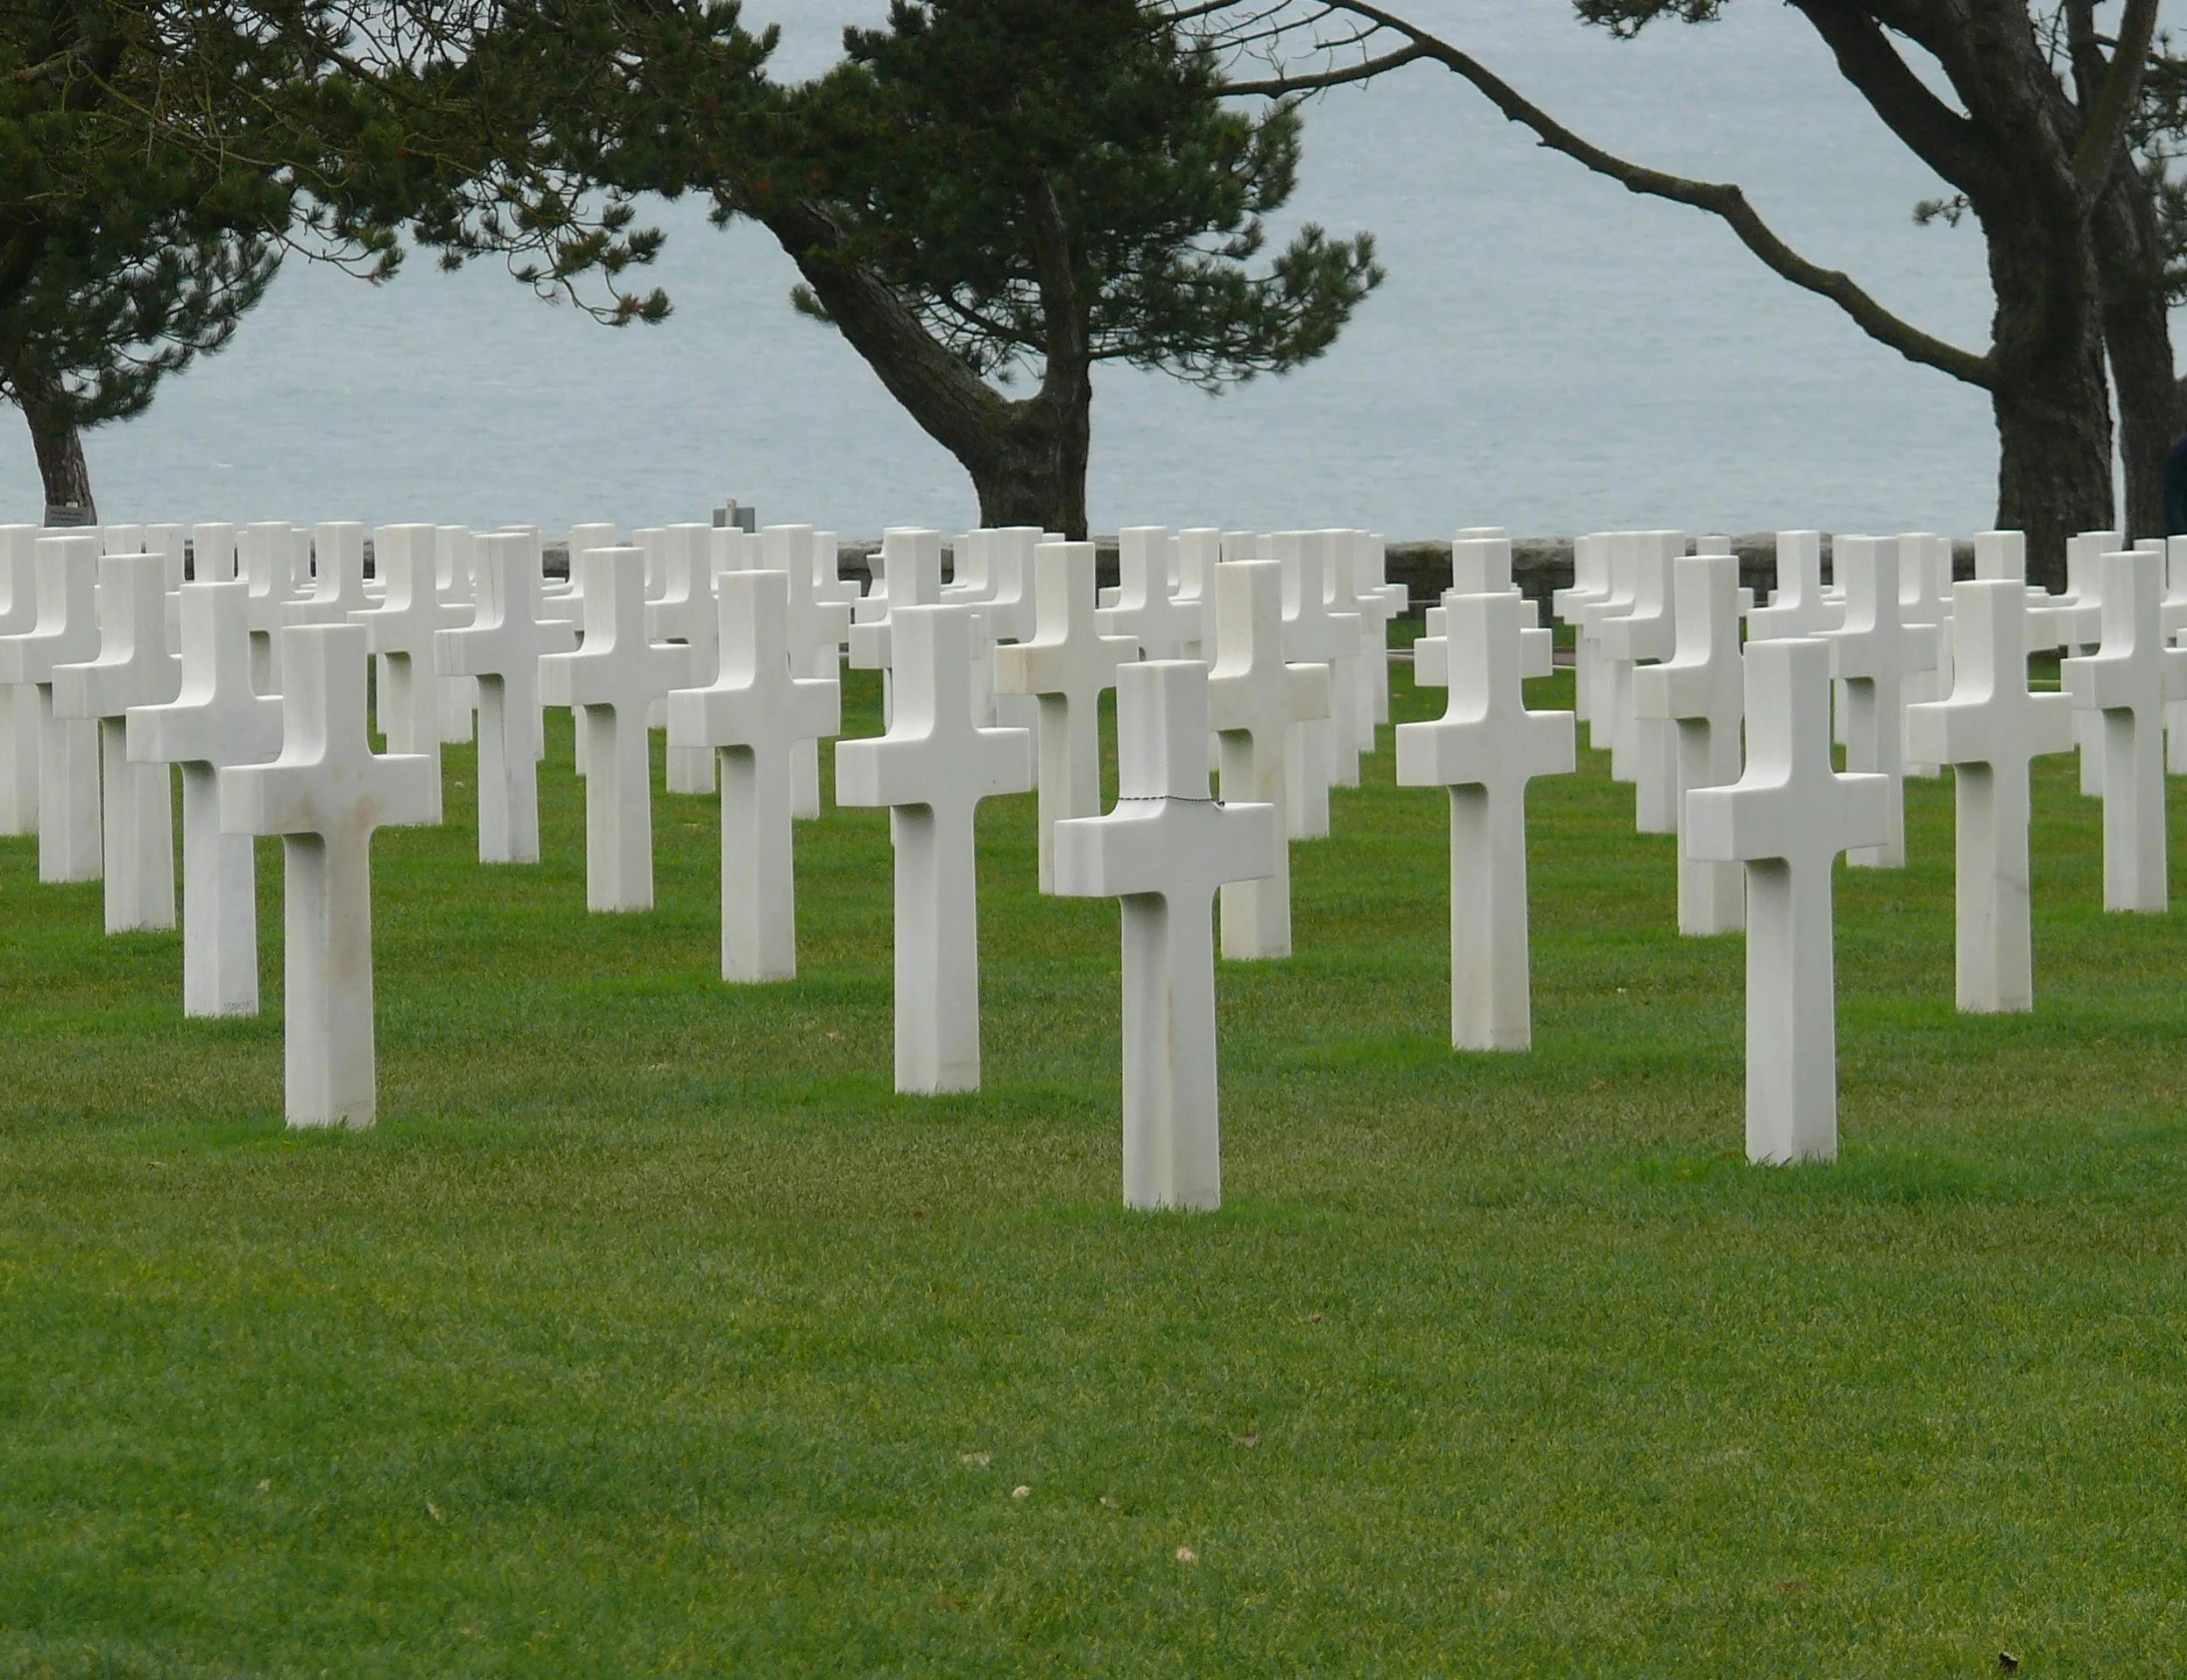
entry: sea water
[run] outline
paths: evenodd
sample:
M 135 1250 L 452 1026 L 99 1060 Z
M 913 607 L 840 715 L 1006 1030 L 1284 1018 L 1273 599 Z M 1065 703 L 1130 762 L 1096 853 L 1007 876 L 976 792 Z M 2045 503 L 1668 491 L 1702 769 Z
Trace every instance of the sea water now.
M 1488 522 L 1536 533 L 1612 526 L 1973 531 L 1993 517 L 1994 442 L 1985 395 L 1873 344 L 1828 303 L 1776 280 L 1710 215 L 1631 194 L 1533 142 L 1448 71 L 1426 64 L 1309 106 L 1303 180 L 1276 238 L 1303 221 L 1376 234 L 1390 279 L 1321 362 L 1218 397 L 1117 365 L 1096 375 L 1092 521 L 1269 528 L 1344 522 L 1415 538 Z M 148 415 L 89 435 L 102 513 L 128 520 L 254 519 L 644 524 L 700 518 L 725 494 L 755 505 L 759 517 L 871 534 L 888 522 L 963 528 L 977 518 L 969 481 L 834 334 L 789 310 L 793 266 L 757 227 L 715 231 L 688 200 L 647 211 L 669 234 L 663 259 L 638 284 L 665 286 L 676 306 L 667 324 L 612 330 L 533 296 L 492 261 L 446 276 L 422 253 L 387 287 L 293 260 L 229 349 L 169 383 Z M 1739 182 L 1781 236 L 1927 330 L 1979 351 L 1990 307 L 1974 229 L 1916 228 L 1912 205 L 1944 190 L 1844 85 L 1812 31 L 1790 9 L 1744 0 L 1715 26 L 1662 25 L 1631 44 L 1579 26 L 1565 5 L 1411 0 L 1410 14 L 1440 27 L 1556 116 L 1612 151 L 1678 173 Z M 754 1 L 746 17 L 785 24 L 780 73 L 807 74 L 830 61 L 841 22 L 881 7 Z M 26 438 L 0 449 L 8 517 L 35 518 L 39 489 Z

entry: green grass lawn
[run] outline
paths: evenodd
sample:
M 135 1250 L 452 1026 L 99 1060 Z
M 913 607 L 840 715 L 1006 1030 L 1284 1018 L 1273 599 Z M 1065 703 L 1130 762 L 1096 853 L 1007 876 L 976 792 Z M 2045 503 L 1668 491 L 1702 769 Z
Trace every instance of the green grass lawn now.
M 1220 971 L 1226 1206 L 1217 1216 L 1128 1216 L 1120 1209 L 1118 916 L 1114 904 L 1038 897 L 1030 798 L 990 804 L 981 821 L 986 1090 L 966 1099 L 891 1095 L 889 852 L 882 813 L 835 811 L 799 829 L 800 980 L 759 990 L 720 984 L 713 804 L 658 796 L 656 912 L 588 917 L 565 716 L 544 782 L 545 865 L 477 866 L 470 752 L 451 751 L 448 826 L 383 834 L 376 849 L 381 1125 L 367 1135 L 293 1136 L 282 1128 L 278 848 L 261 848 L 266 1016 L 246 1023 L 184 1023 L 175 936 L 102 937 L 98 887 L 40 887 L 29 840 L 0 849 L 0 1676 L 868 1674 L 1964 1675 L 2169 1674 L 2187 1660 L 2187 934 L 2180 919 L 2102 915 L 2098 810 L 2055 759 L 2036 791 L 2037 1014 L 1963 1019 L 1952 1012 L 1950 783 L 1908 785 L 1909 869 L 1838 874 L 1842 1160 L 1835 1167 L 1756 1171 L 1741 1161 L 1741 944 L 1676 937 L 1671 841 L 1639 835 L 1599 753 L 1532 796 L 1536 1050 L 1462 1057 L 1448 1049 L 1446 800 L 1392 786 L 1389 744 L 1335 800 L 1335 838 L 1294 848 L 1298 957 Z M 849 731 L 875 729 L 873 689 L 852 681 Z

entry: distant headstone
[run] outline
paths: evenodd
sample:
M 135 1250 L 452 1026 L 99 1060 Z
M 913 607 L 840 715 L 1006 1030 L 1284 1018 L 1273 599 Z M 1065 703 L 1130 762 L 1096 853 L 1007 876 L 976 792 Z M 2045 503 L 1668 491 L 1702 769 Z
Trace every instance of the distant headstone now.
M 222 768 L 269 761 L 279 753 L 283 739 L 282 701 L 257 694 L 252 685 L 247 582 L 193 581 L 181 587 L 181 685 L 174 701 L 129 708 L 125 740 L 131 759 L 158 766 L 180 764 L 183 794 L 183 984 L 185 1017 L 256 1016 L 260 1008 L 254 844 L 251 836 L 226 834 L 221 828 L 218 774 Z
M 1882 774 L 1889 783 L 1886 838 L 1879 847 L 1850 849 L 1848 867 L 1900 868 L 1905 862 L 1903 807 L 1904 756 L 1903 689 L 1908 674 L 1934 668 L 1934 632 L 1901 622 L 1897 544 L 1891 539 L 1847 535 L 1834 540 L 1835 568 L 1846 593 L 1841 627 L 1822 633 L 1829 645 L 1833 677 L 1843 688 L 1847 770 Z
M 1634 672 L 1634 702 L 1640 717 L 1671 720 L 1677 728 L 1678 916 L 1680 934 L 1703 937 L 1737 930 L 1744 926 L 1744 882 L 1742 865 L 1694 857 L 1686 843 L 1686 794 L 1698 788 L 1734 784 L 1741 773 L 1744 681 L 1740 647 L 1738 561 L 1730 555 L 1694 555 L 1675 558 L 1673 570 L 1676 640 L 1669 660 Z
M 1212 899 L 1227 884 L 1268 875 L 1285 844 L 1274 804 L 1219 804 L 1209 796 L 1208 667 L 1197 661 L 1152 661 L 1125 667 L 1117 674 L 1119 801 L 1107 815 L 1065 820 L 1057 825 L 1056 891 L 1065 895 L 1120 897 L 1123 917 L 1123 1187 L 1127 1208 L 1215 1209 L 1221 1203 Z
M 433 764 L 435 790 L 441 786 L 440 694 L 435 652 L 437 633 L 469 616 L 441 605 L 436 582 L 438 529 L 429 523 L 380 526 L 375 533 L 375 564 L 388 589 L 379 605 L 352 612 L 350 620 L 366 629 L 370 651 L 380 660 L 384 684 L 377 697 L 380 727 L 392 755 L 423 755 Z M 429 823 L 442 821 L 441 799 L 436 791 Z

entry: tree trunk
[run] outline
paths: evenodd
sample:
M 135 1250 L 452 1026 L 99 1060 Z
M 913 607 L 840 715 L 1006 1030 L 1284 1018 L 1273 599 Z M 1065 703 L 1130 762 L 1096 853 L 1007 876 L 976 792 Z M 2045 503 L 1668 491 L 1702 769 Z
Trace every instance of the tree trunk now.
M 2091 230 L 2102 288 L 2104 336 L 2116 395 L 2125 484 L 2125 532 L 2129 541 L 2165 534 L 2163 471 L 2165 457 L 2182 428 L 2182 413 L 2176 384 L 2154 198 L 2149 185 L 2130 158 L 2121 162 L 2096 211 Z
M 991 448 L 970 458 L 959 456 L 972 476 L 978 495 L 983 526 L 1030 525 L 1082 541 L 1088 534 L 1086 483 L 1090 451 L 1091 382 L 1082 374 L 1065 391 L 1010 405 L 1006 423 L 998 429 Z
M 18 378 L 14 385 L 29 427 L 43 483 L 45 502 L 44 522 L 49 525 L 94 524 L 97 517 L 87 462 L 78 425 L 52 399 Z
M 2108 527 L 2113 517 L 2113 431 L 2095 268 L 2084 223 L 2052 226 L 2037 216 L 1997 216 L 1982 218 L 1994 296 L 1992 405 L 2000 442 L 1998 526 L 2026 532 L 2029 581 L 2060 590 L 2065 582 L 2065 539 L 2078 531 Z

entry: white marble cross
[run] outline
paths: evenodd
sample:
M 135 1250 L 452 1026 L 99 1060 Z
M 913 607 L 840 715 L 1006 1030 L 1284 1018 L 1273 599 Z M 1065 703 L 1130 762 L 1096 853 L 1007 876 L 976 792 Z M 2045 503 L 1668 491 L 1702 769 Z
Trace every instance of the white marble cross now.
M 2063 693 L 2031 693 L 2028 687 L 2026 590 L 2017 578 L 1958 582 L 1953 590 L 1954 683 L 1948 698 L 1909 706 L 1905 724 L 1910 750 L 1925 761 L 1955 766 L 1956 850 L 1956 993 L 1958 1010 L 1969 1013 L 2022 1012 L 2033 1008 L 2030 893 L 2030 761 L 2034 756 L 2072 750 L 2071 699 Z
M 1287 739 L 1297 722 L 1328 716 L 1330 677 L 1328 665 L 1287 663 L 1283 645 L 1281 566 L 1275 561 L 1225 561 L 1214 566 L 1213 593 L 1217 600 L 1216 657 L 1208 685 L 1211 728 L 1220 738 L 1221 787 L 1226 802 L 1270 805 L 1278 813 L 1286 811 Z M 1235 881 L 1220 888 L 1222 955 L 1235 961 L 1287 957 L 1293 949 L 1288 836 L 1284 837 L 1266 876 Z
M 1389 623 L 1408 612 L 1410 603 L 1407 585 L 1387 581 L 1387 541 L 1382 534 L 1364 530 L 1351 531 L 1350 587 L 1353 605 L 1362 618 L 1362 656 L 1358 662 L 1361 698 L 1357 719 L 1363 751 L 1373 752 L 1377 747 L 1376 727 L 1390 722 Z
M 1042 543 L 1034 553 L 1036 622 L 1034 638 L 994 649 L 995 690 L 999 694 L 1029 694 L 1039 697 L 1038 775 L 1039 888 L 1053 892 L 1053 828 L 1060 819 L 1100 814 L 1100 694 L 1115 686 L 1117 668 L 1135 659 L 1138 644 L 1131 636 L 1103 636 L 1096 628 L 1094 545 L 1089 542 Z
M 1286 741 L 1287 834 L 1294 839 L 1323 838 L 1330 834 L 1330 787 L 1335 777 L 1336 741 L 1341 733 L 1350 737 L 1353 689 L 1347 655 L 1357 653 L 1358 614 L 1345 614 L 1342 623 L 1328 609 L 1323 571 L 1323 545 L 1316 532 L 1275 532 L 1260 547 L 1282 567 L 1285 657 L 1290 663 L 1327 666 L 1330 671 L 1330 704 L 1328 717 L 1294 721 Z
M 296 529 L 284 521 L 263 521 L 249 524 L 242 533 L 240 550 L 241 572 L 248 585 L 247 619 L 251 642 L 253 687 L 261 694 L 279 694 L 278 635 L 288 606 L 309 591 L 300 586 L 296 570 L 299 545 Z
M 56 713 L 53 674 L 58 667 L 95 658 L 100 644 L 95 605 L 101 542 L 95 533 L 37 537 L 34 552 L 36 615 L 31 629 L 0 639 L 0 684 L 13 684 L 35 710 L 38 731 L 37 790 L 39 880 L 51 883 L 99 880 L 103 871 L 100 758 L 97 723 Z
M 1641 833 L 1676 833 L 1678 825 L 1675 807 L 1679 764 L 1678 730 L 1668 718 L 1648 715 L 1634 702 L 1641 665 L 1671 658 L 1676 646 L 1675 597 L 1672 586 L 1672 566 L 1684 547 L 1683 533 L 1652 531 L 1636 534 L 1633 564 L 1634 590 L 1630 608 L 1599 620 L 1599 641 L 1604 655 L 1618 670 L 1617 690 L 1630 713 L 1621 736 L 1628 744 L 1627 761 L 1636 790 L 1636 830 Z
M 884 726 L 893 716 L 892 644 L 889 625 L 898 606 L 938 604 L 941 597 L 940 533 L 926 528 L 892 527 L 883 531 L 881 550 L 874 556 L 874 589 L 853 606 L 853 621 L 847 634 L 847 663 L 851 668 L 880 670 L 883 674 L 882 711 Z
M 375 533 L 375 562 L 387 592 L 379 605 L 351 612 L 350 620 L 366 628 L 370 653 L 380 660 L 385 683 L 377 697 L 380 727 L 392 755 L 425 755 L 433 764 L 435 788 L 441 785 L 440 694 L 435 640 L 440 630 L 461 622 L 464 615 L 441 604 L 436 581 L 438 529 L 430 524 L 379 526 Z M 430 823 L 442 821 L 441 801 L 437 792 Z
M 1520 601 L 1512 594 L 1459 595 L 1444 596 L 1453 677 L 1446 715 L 1439 721 L 1399 724 L 1396 733 L 1396 780 L 1400 786 L 1446 786 L 1450 796 L 1452 1032 L 1455 1047 L 1476 1050 L 1525 1050 L 1531 1043 L 1531 966 L 1529 952 L 1525 796 L 1528 782 L 1538 776 L 1571 773 L 1576 766 L 1576 725 L 1572 712 L 1529 712 L 1522 691 Z
M 190 578 L 195 581 L 233 581 L 240 576 L 237 527 L 228 522 L 200 522 L 192 528 L 190 544 Z
M 1669 660 L 1634 671 L 1634 700 L 1640 717 L 1670 720 L 1677 728 L 1678 913 L 1680 934 L 1706 937 L 1744 926 L 1744 883 L 1741 865 L 1692 857 L 1686 842 L 1685 794 L 1697 788 L 1734 784 L 1740 775 L 1744 683 L 1740 647 L 1738 560 L 1726 554 L 1676 557 L 1672 570 L 1677 637 Z
M 708 687 L 674 690 L 667 699 L 668 746 L 701 749 L 720 754 L 722 974 L 730 982 L 792 980 L 796 972 L 791 772 L 794 748 L 840 730 L 839 678 L 794 675 L 788 626 L 790 579 L 780 570 L 726 572 L 718 582 L 717 673 Z
M 686 661 L 689 682 L 710 682 L 719 663 L 715 538 L 720 537 L 726 569 L 741 570 L 745 532 L 686 522 L 666 529 L 664 588 L 648 607 L 648 633 L 655 642 L 678 642 L 687 648 Z M 671 740 L 666 749 L 665 789 L 672 793 L 705 794 L 714 791 L 714 752 L 704 746 L 679 746 Z
M 1198 639 L 1197 608 L 1178 604 L 1169 588 L 1170 539 L 1166 527 L 1127 527 L 1119 533 L 1120 586 L 1115 605 L 1097 610 L 1096 626 L 1103 636 L 1131 637 L 1146 660 L 1168 660 L 1180 657 L 1184 648 Z
M 974 607 L 905 606 L 893 615 L 892 655 L 898 686 L 896 712 L 884 737 L 843 741 L 836 749 L 836 803 L 852 807 L 889 806 L 894 859 L 895 1088 L 920 1095 L 977 1089 L 981 1080 L 974 813 L 980 800 L 1030 790 L 1033 746 L 1026 730 L 975 726 L 970 708 Z
M 1552 610 L 1558 619 L 1578 630 L 1585 617 L 1585 609 L 1608 598 L 1611 589 L 1609 544 L 1604 533 L 1578 535 L 1574 545 L 1575 583 L 1552 593 Z M 1590 725 L 1590 742 L 1594 744 L 1595 664 L 1591 648 L 1583 638 L 1575 641 L 1575 718 Z
M 1820 580 L 1820 532 L 1812 530 L 1795 530 L 1776 533 L 1776 587 L 1767 605 L 1755 607 L 1748 615 L 1748 641 L 1813 636 L 1838 627 L 1843 617 L 1842 609 L 1825 599 Z
M 234 835 L 281 835 L 284 845 L 284 958 L 286 1113 L 291 1127 L 371 1126 L 377 1109 L 373 986 L 371 841 L 378 828 L 425 823 L 430 809 L 432 766 L 423 756 L 374 755 L 366 728 L 367 632 L 354 624 L 285 627 L 280 658 L 284 676 L 282 749 L 273 763 L 227 767 L 219 772 L 221 827 Z
M 1216 567 L 1221 562 L 1222 532 L 1214 527 L 1195 527 L 1179 531 L 1177 541 L 1179 583 L 1174 598 L 1179 609 L 1190 614 L 1190 638 L 1185 647 L 1185 656 L 1212 660 L 1215 651 Z
M 1632 610 L 1639 581 L 1640 537 L 1639 532 L 1606 532 L 1599 535 L 1606 586 L 1603 594 L 1578 601 L 1577 661 L 1591 665 L 1589 733 L 1590 748 L 1611 751 L 1611 774 L 1614 781 L 1631 782 L 1632 722 L 1630 666 L 1608 656 L 1602 637 L 1603 624 Z
M 479 695 L 478 766 L 479 855 L 481 863 L 536 863 L 540 857 L 538 767 L 545 747 L 540 686 L 541 656 L 567 653 L 576 645 L 575 625 L 541 616 L 541 575 L 536 538 L 519 532 L 477 537 L 475 618 L 470 624 L 439 630 L 436 645 L 440 668 L 477 682 Z
M 2168 648 L 2160 623 L 2164 556 L 2142 551 L 2105 553 L 2101 567 L 2101 641 L 2097 653 L 2062 660 L 2063 684 L 2078 712 L 2099 716 L 2104 842 L 2104 889 L 2106 910 L 2163 913 L 2168 907 L 2166 792 L 2162 736 L 2165 705 L 2187 696 L 2187 650 Z
M 180 764 L 183 790 L 183 984 L 185 1017 L 256 1016 L 260 1005 L 254 847 L 252 837 L 222 832 L 217 774 L 222 768 L 269 761 L 283 744 L 282 701 L 256 693 L 251 682 L 251 651 L 246 581 L 187 582 L 181 589 L 181 686 L 176 700 L 129 707 L 125 740 L 130 758 L 160 766 Z
M 312 550 L 316 581 L 310 592 L 283 605 L 281 616 L 282 625 L 339 624 L 350 622 L 352 614 L 376 605 L 367 591 L 364 573 L 364 525 L 356 522 L 324 522 L 313 528 Z
M 1748 1160 L 1757 1164 L 1834 1160 L 1837 1140 L 1832 866 L 1838 852 L 1881 844 L 1887 834 L 1890 787 L 1881 774 L 1839 774 L 1833 768 L 1828 644 L 1808 637 L 1748 643 L 1745 653 L 1746 765 L 1736 785 L 1697 789 L 1686 796 L 1687 847 L 1696 858 L 1745 864 L 1747 873 L 1746 1016 L 1746 1135 Z
M 95 720 L 99 735 L 103 825 L 105 926 L 108 933 L 172 929 L 176 924 L 172 789 L 166 765 L 131 762 L 126 751 L 126 712 L 131 706 L 164 704 L 176 698 L 180 682 L 180 661 L 168 650 L 166 556 L 157 553 L 110 554 L 100 558 L 96 602 L 101 646 L 94 661 L 54 667 L 52 693 L 57 717 Z
M 1847 770 L 1882 774 L 1889 783 L 1886 838 L 1879 847 L 1850 849 L 1846 861 L 1852 867 L 1900 868 L 1905 862 L 1903 807 L 1904 753 L 1903 686 L 1908 674 L 1934 667 L 1934 631 L 1901 623 L 1897 546 L 1893 539 L 1846 535 L 1833 540 L 1833 567 L 1846 592 L 1842 627 L 1821 633 L 1831 650 L 1832 678 L 1843 685 Z
M 38 829 L 39 719 L 38 698 L 34 686 L 0 681 L 0 835 L 34 835 Z M 37 617 L 36 574 L 36 525 L 0 525 L 0 639 L 28 634 L 35 628 Z
M 1123 1194 L 1129 1209 L 1213 1209 L 1221 1204 L 1212 899 L 1226 885 L 1269 875 L 1284 845 L 1278 809 L 1270 803 L 1218 803 L 1209 796 L 1208 667 L 1199 661 L 1149 661 L 1118 672 L 1119 797 L 1108 815 L 1062 821 L 1057 828 L 1056 890 L 1061 894 L 1122 899 Z
M 1361 781 L 1360 758 L 1374 741 L 1371 722 L 1362 741 L 1359 667 L 1366 652 L 1365 623 L 1352 598 L 1352 531 L 1332 528 L 1306 532 L 1298 549 L 1301 584 L 1299 600 L 1286 599 L 1287 636 L 1295 649 L 1319 641 L 1329 649 L 1320 661 L 1331 665 L 1331 715 L 1322 731 L 1327 787 L 1358 787 Z M 1319 611 L 1310 612 L 1305 596 L 1308 572 L 1319 570 Z M 1322 832 L 1328 833 L 1326 799 L 1322 813 Z M 1305 659 L 1304 653 L 1292 652 L 1293 659 Z
M 2187 633 L 2187 536 L 2172 536 L 2166 543 L 2166 586 L 2161 609 L 2161 627 L 2169 644 L 2176 643 L 2182 633 Z M 2166 706 L 2167 769 L 2170 774 L 2187 774 L 2187 700 L 2174 700 Z
M 814 549 L 815 533 L 810 525 L 768 526 L 759 533 L 761 568 L 783 572 L 787 579 L 787 634 L 791 673 L 796 676 L 838 683 L 843 651 L 852 615 L 847 599 L 829 598 L 818 581 L 821 558 Z M 809 737 L 796 740 L 791 749 L 792 816 L 799 818 L 816 818 L 821 812 L 818 739 Z
M 1554 671 L 1554 630 L 1539 625 L 1539 603 L 1522 596 L 1513 580 L 1511 546 L 1508 536 L 1470 536 L 1463 533 L 1452 542 L 1452 589 L 1461 594 L 1510 593 L 1521 597 L 1522 676 L 1529 679 L 1551 676 Z M 1449 687 L 1447 617 L 1440 602 L 1425 609 L 1425 633 L 1415 641 L 1415 687 Z
M 593 912 L 642 911 L 653 904 L 649 706 L 685 681 L 685 648 L 651 642 L 645 633 L 644 552 L 634 547 L 588 549 L 579 560 L 583 605 L 582 639 L 577 651 L 544 655 L 539 664 L 543 703 L 573 708 L 585 743 L 587 903 Z
M 438 527 L 435 549 L 435 587 L 447 626 L 472 623 L 477 611 L 477 537 L 469 526 L 443 525 Z M 436 685 L 439 692 L 440 738 L 444 745 L 470 742 L 475 738 L 478 692 L 476 678 L 450 671 L 440 658 L 437 639 L 435 658 L 441 673 Z

